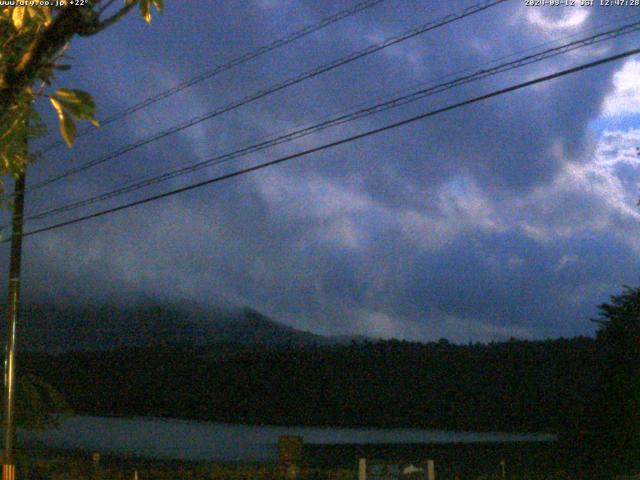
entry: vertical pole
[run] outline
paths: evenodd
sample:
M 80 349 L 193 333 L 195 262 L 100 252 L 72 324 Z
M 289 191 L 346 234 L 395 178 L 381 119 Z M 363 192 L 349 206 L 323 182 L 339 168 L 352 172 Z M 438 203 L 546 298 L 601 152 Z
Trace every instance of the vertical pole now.
M 358 462 L 358 480 L 367 480 L 367 462 L 366 458 L 360 458 Z
M 22 171 L 15 179 L 14 198 L 12 221 L 12 229 L 9 276 L 8 325 L 4 370 L 3 426 L 4 442 L 3 471 L 3 480 L 15 480 L 15 471 L 13 453 L 13 442 L 15 434 L 14 402 L 15 398 L 15 337 L 19 306 L 21 258 L 24 195 L 26 176 L 26 172 Z
M 435 480 L 435 469 L 434 460 L 428 460 L 427 463 L 427 476 L 428 480 Z

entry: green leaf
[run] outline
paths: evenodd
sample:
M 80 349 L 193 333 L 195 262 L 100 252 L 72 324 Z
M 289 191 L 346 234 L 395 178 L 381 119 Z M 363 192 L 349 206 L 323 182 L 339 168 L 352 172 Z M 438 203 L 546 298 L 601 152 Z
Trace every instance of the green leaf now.
M 76 127 L 74 122 L 72 118 L 67 114 L 61 102 L 57 98 L 51 97 L 50 100 L 58 115 L 61 133 L 64 140 L 70 149 L 74 142 L 76 135 Z
M 152 0 L 152 2 L 154 6 L 159 13 L 162 13 L 164 8 L 164 0 Z
M 17 6 L 13 8 L 12 16 L 12 20 L 14 27 L 19 31 L 22 27 L 24 22 L 25 16 L 26 7 L 21 6 Z
M 11 163 L 8 157 L 8 156 L 3 153 L 4 154 L 0 154 L 0 162 L 4 170 L 9 171 L 11 167 Z
M 90 121 L 96 128 L 99 124 L 94 115 L 96 106 L 90 94 L 81 90 L 69 89 L 62 88 L 57 90 L 53 96 L 55 98 L 62 108 L 70 112 L 71 114 L 79 119 Z
M 64 115 L 61 121 L 60 125 L 61 131 L 63 138 L 69 147 L 73 145 L 76 135 L 76 128 L 75 124 L 73 120 L 70 116 Z
M 79 90 L 61 88 L 56 91 L 54 96 L 61 101 L 64 107 L 70 110 L 77 115 L 81 114 L 92 113 L 95 109 L 95 104 L 90 94 L 86 92 Z
M 140 0 L 139 7 L 141 16 L 142 16 L 147 23 L 151 23 L 151 0 Z
M 49 26 L 53 20 L 51 13 L 51 10 L 49 6 L 42 6 L 40 10 L 44 23 L 45 27 Z
M 51 23 L 52 19 L 50 7 L 46 6 L 40 6 L 36 7 L 32 6 L 28 6 L 27 8 L 28 17 L 37 21 L 42 24 L 46 27 Z

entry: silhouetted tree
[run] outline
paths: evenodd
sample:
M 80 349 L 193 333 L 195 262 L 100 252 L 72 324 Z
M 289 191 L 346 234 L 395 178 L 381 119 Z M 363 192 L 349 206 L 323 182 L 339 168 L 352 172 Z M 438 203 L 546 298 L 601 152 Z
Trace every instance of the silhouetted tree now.
M 596 322 L 600 324 L 597 338 L 602 361 L 601 394 L 601 410 L 603 422 L 602 428 L 610 438 L 611 443 L 622 454 L 621 459 L 636 467 L 640 466 L 640 288 L 625 287 L 621 295 L 612 296 L 610 302 L 599 305 L 600 315 Z
M 58 390 L 37 376 L 30 374 L 26 374 L 19 377 L 17 384 L 16 407 L 15 413 L 17 425 L 22 428 L 32 430 L 43 430 L 58 426 L 59 415 L 64 414 L 71 413 L 71 408 Z

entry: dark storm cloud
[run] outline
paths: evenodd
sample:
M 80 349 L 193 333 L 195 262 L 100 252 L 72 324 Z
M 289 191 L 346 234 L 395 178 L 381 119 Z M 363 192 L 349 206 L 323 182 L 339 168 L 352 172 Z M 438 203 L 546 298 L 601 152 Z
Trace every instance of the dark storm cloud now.
M 534 337 L 591 333 L 594 307 L 624 283 L 635 283 L 638 221 L 624 195 L 637 184 L 619 179 L 635 175 L 636 165 L 613 169 L 595 161 L 597 141 L 588 124 L 597 118 L 619 63 L 540 85 L 228 182 L 29 239 L 25 247 L 25 297 L 65 301 L 126 301 L 140 295 L 166 299 L 187 298 L 210 303 L 248 304 L 289 324 L 325 333 L 343 332 L 425 339 L 447 336 L 457 341 L 523 336 Z M 435 79 L 564 36 L 577 34 L 616 19 L 613 9 L 529 9 L 515 0 L 330 72 L 145 147 L 85 174 L 32 194 L 28 203 L 31 211 L 83 197 L 258 140 L 277 131 L 319 119 Z M 73 45 L 74 68 L 60 80 L 67 86 L 91 90 L 104 113 L 113 112 L 353 3 L 262 0 L 235 2 L 167 2 L 167 12 L 149 27 L 130 17 L 108 33 Z M 299 42 L 184 91 L 94 135 L 81 138 L 71 156 L 83 162 L 406 29 L 465 6 L 472 2 L 428 2 L 389 0 L 374 9 L 338 23 Z M 223 166 L 180 178 L 132 195 L 133 199 L 299 150 L 625 49 L 638 39 L 631 37 L 469 85 L 400 109 L 372 117 Z M 70 167 L 69 153 L 59 149 L 30 173 L 32 183 Z

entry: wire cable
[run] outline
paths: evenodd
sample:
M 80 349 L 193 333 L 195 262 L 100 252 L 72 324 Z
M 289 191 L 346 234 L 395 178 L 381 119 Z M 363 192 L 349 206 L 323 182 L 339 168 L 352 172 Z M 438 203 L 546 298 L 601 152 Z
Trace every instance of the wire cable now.
M 343 19 L 368 9 L 386 0 L 365 0 L 349 8 L 322 19 L 317 23 L 307 26 L 284 37 L 277 39 L 272 42 L 222 64 L 178 84 L 169 89 L 165 90 L 145 99 L 134 105 L 100 120 L 100 124 L 102 127 L 119 120 L 201 82 L 272 51 L 284 46 L 324 28 Z M 46 153 L 60 146 L 65 145 L 64 141 L 58 140 L 42 147 L 42 152 Z M 79 130 L 77 138 L 96 130 L 90 126 Z
M 444 107 L 424 113 L 393 123 L 358 134 L 266 162 L 166 192 L 83 216 L 21 234 L 24 237 L 35 235 L 113 213 L 189 191 L 236 177 L 289 161 L 381 133 L 401 127 L 405 125 L 495 97 L 519 90 L 524 88 L 608 63 L 640 53 L 640 47 L 611 56 L 530 80 Z M 10 242 L 12 238 L 6 238 L 2 243 Z
M 215 156 L 205 160 L 148 178 L 108 192 L 30 215 L 25 217 L 25 221 L 40 219 L 72 210 L 102 201 L 193 172 L 259 151 L 315 133 L 322 130 L 417 101 L 424 98 L 465 84 L 528 65 L 624 35 L 640 31 L 640 21 L 601 33 L 552 48 L 486 69 L 482 69 L 471 74 L 417 91 L 343 115 L 338 116 L 308 127 L 300 129 L 224 154 Z
M 104 156 L 75 167 L 36 184 L 30 187 L 27 192 L 35 190 L 119 157 L 124 154 L 220 115 L 284 89 L 342 66 L 396 44 L 440 27 L 462 19 L 509 0 L 488 0 L 466 8 L 458 12 L 449 14 L 437 20 L 418 26 L 403 33 L 389 38 L 380 43 L 375 44 L 291 78 L 226 105 L 208 113 L 191 119 L 139 141 L 125 146 Z

